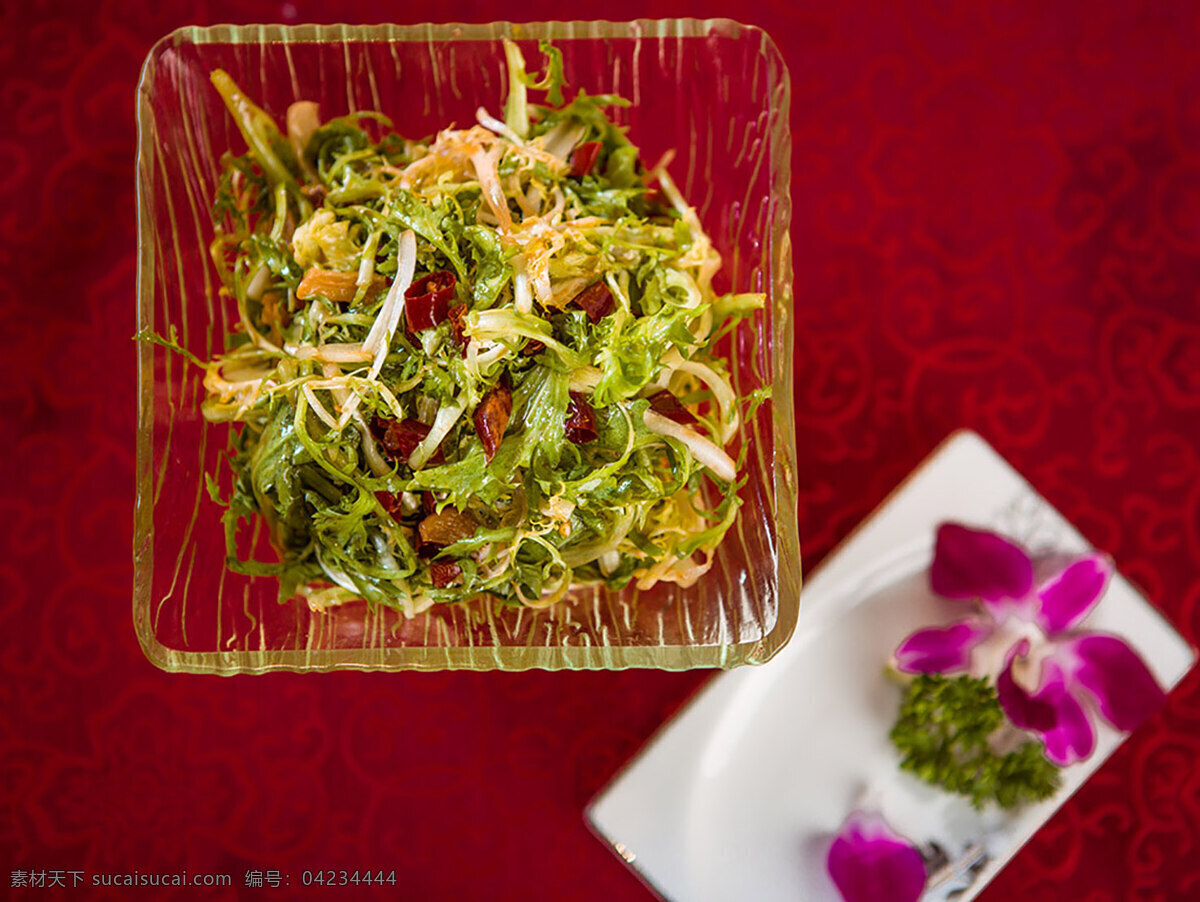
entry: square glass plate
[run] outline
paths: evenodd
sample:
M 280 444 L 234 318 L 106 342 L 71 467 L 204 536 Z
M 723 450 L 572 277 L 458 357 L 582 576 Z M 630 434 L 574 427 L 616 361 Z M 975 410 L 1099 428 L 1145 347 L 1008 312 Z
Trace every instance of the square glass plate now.
M 936 524 L 948 519 L 1003 531 L 1033 550 L 1083 551 L 1088 543 L 975 433 L 963 432 L 949 440 L 809 578 L 805 590 L 805 617 L 789 647 L 766 667 L 723 675 L 710 683 L 588 807 L 588 823 L 657 893 L 676 902 L 732 900 L 839 902 L 824 867 L 830 841 L 865 792 L 895 830 L 922 846 L 935 841 L 956 865 L 932 876 L 925 899 L 971 900 L 1074 791 L 1095 772 L 1120 744 L 1122 735 L 1101 723 L 1093 757 L 1063 770 L 1063 785 L 1051 799 L 1010 812 L 975 812 L 966 801 L 941 792 L 900 771 L 888 734 L 899 703 L 899 691 L 884 675 L 885 664 L 901 640 L 918 626 L 951 620 L 957 609 L 930 593 L 927 575 Z M 1101 603 L 1084 622 L 1083 628 L 1121 634 L 1140 652 L 1164 687 L 1174 687 L 1195 662 L 1195 653 L 1128 582 L 1116 573 Z
M 771 384 L 775 396 L 734 440 L 748 446 L 742 513 L 716 556 L 715 568 L 690 590 L 664 586 L 647 592 L 587 590 L 548 610 L 502 609 L 483 603 L 444 606 L 412 619 L 355 603 L 317 615 L 300 602 L 277 604 L 275 580 L 240 576 L 226 570 L 220 510 L 208 497 L 204 480 L 226 447 L 228 425 L 205 423 L 199 412 L 204 393 L 198 370 L 162 348 L 139 342 L 139 411 L 134 609 L 136 632 L 149 659 L 163 669 L 227 674 L 276 670 L 376 669 L 685 668 L 762 663 L 784 646 L 797 621 L 800 583 L 792 387 L 792 274 L 789 242 L 789 82 L 784 62 L 765 32 L 725 20 L 398 26 L 226 26 L 180 29 L 158 42 L 145 61 L 138 92 L 139 328 L 164 332 L 174 324 L 184 346 L 205 359 L 221 349 L 236 312 L 217 300 L 217 279 L 206 252 L 213 235 L 209 211 L 222 152 L 244 146 L 208 77 L 220 66 L 278 120 L 293 100 L 316 100 L 324 117 L 373 108 L 388 114 L 402 134 L 417 137 L 472 123 L 477 106 L 501 113 L 506 89 L 502 35 L 518 39 L 530 60 L 537 60 L 536 38 L 550 38 L 563 50 L 569 90 L 620 93 L 633 102 L 615 116 L 650 162 L 674 148 L 673 175 L 725 259 L 715 289 L 766 292 L 768 307 L 728 342 L 735 387 L 741 394 Z

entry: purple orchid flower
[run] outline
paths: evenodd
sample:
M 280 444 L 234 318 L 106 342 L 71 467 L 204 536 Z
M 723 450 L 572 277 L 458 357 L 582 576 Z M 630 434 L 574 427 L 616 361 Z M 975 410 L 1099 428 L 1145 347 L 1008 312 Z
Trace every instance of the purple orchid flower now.
M 1061 767 L 1089 757 L 1097 739 L 1087 709 L 1094 706 L 1108 723 L 1121 731 L 1133 730 L 1162 705 L 1166 697 L 1140 656 L 1118 636 L 1075 630 L 1104 594 L 1113 569 L 1111 559 L 1101 553 L 1049 558 L 1035 563 L 1021 546 L 999 535 L 950 523 L 939 526 L 930 577 L 932 591 L 949 599 L 981 601 L 982 613 L 945 626 L 917 631 L 904 640 L 895 653 L 898 669 L 912 673 L 970 673 L 995 677 L 999 703 L 1014 726 L 1041 736 L 1048 759 Z
M 827 858 L 827 870 L 845 902 L 918 902 L 926 885 L 926 873 L 922 855 L 912 844 L 891 830 L 879 814 L 856 811 L 850 815 L 832 845 Z

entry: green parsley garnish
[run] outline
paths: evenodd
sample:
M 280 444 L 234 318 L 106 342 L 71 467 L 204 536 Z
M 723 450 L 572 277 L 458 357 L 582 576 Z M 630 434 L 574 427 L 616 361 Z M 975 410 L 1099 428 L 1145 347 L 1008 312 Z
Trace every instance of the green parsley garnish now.
M 991 801 L 1006 809 L 1028 802 L 1036 802 L 1051 796 L 1062 782 L 1058 768 L 1044 756 L 1042 744 L 1024 740 L 1011 751 L 997 751 L 996 746 L 1006 730 L 1011 730 L 1000 706 L 995 688 L 984 678 L 920 674 L 909 684 L 890 738 L 903 756 L 900 767 L 929 783 L 969 799 L 973 807 L 981 810 Z

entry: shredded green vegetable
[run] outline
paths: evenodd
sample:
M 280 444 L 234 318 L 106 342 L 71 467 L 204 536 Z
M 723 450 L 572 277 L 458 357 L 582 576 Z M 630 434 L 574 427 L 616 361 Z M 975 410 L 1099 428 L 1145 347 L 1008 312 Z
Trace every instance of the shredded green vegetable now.
M 1010 726 L 999 704 L 995 687 L 983 678 L 920 673 L 906 689 L 900 712 L 890 737 L 903 756 L 900 767 L 931 784 L 969 799 L 973 807 L 981 810 L 992 802 L 1005 809 L 1051 797 L 1061 784 L 1060 769 L 1045 757 L 1045 748 Z M 1001 738 L 1012 747 L 998 751 Z
M 545 44 L 545 75 L 532 77 L 516 44 L 506 43 L 510 91 L 502 122 L 480 110 L 480 124 L 423 142 L 400 139 L 382 114 L 358 114 L 320 122 L 313 104 L 294 104 L 283 129 L 219 70 L 212 77 L 250 149 L 243 157 L 226 154 L 214 208 L 213 258 L 241 322 L 225 353 L 206 364 L 206 418 L 232 423 L 228 481 L 209 476 L 209 493 L 224 506 L 229 566 L 238 572 L 279 577 L 281 600 L 301 595 L 316 609 L 358 598 L 417 614 L 433 604 L 487 596 L 512 604 L 546 606 L 585 584 L 650 586 L 662 579 L 690 586 L 712 566 L 713 553 L 738 512 L 739 465 L 725 450 L 767 391 L 737 398 L 713 343 L 763 306 L 762 295 L 715 295 L 711 283 L 721 259 L 664 170 L 646 173 L 635 148 L 604 111 L 624 100 L 581 92 L 564 104 L 561 54 Z M 257 516 L 266 522 L 278 561 L 244 560 L 248 523 Z M 549 106 L 528 101 L 529 90 L 545 91 Z

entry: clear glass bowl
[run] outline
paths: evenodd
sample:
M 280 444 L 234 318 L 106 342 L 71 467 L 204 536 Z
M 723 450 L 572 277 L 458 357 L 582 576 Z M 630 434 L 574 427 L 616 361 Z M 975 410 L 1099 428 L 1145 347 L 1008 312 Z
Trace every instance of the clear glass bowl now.
M 797 621 L 801 578 L 797 524 L 792 373 L 792 271 L 789 238 L 789 80 L 780 52 L 763 31 L 727 20 L 399 26 L 226 26 L 179 29 L 156 44 L 145 62 L 138 91 L 139 327 L 164 332 L 174 323 L 183 344 L 203 358 L 220 351 L 235 312 L 218 300 L 216 275 L 206 252 L 213 233 L 208 211 L 223 151 L 244 146 L 208 76 L 220 66 L 277 118 L 297 99 L 317 100 L 325 117 L 370 108 L 387 112 L 403 135 L 428 136 L 452 123 L 471 124 L 478 105 L 500 112 L 505 89 L 502 35 L 517 39 L 536 60 L 535 40 L 547 36 L 563 50 L 570 89 L 620 93 L 634 102 L 618 115 L 648 162 L 675 148 L 672 172 L 725 259 L 716 290 L 766 291 L 767 310 L 737 331 L 730 348 L 735 385 L 742 393 L 770 383 L 774 396 L 737 438 L 748 446 L 742 514 L 718 551 L 714 568 L 690 590 L 664 585 L 647 592 L 587 590 L 548 610 L 501 609 L 485 602 L 441 607 L 413 619 L 358 603 L 317 615 L 300 601 L 279 604 L 274 579 L 242 577 L 225 569 L 221 509 L 208 498 L 204 478 L 226 446 L 228 425 L 205 423 L 199 412 L 204 393 L 199 369 L 160 348 L 139 341 L 139 412 L 134 602 L 134 625 L 148 659 L 165 670 L 228 674 L 343 669 L 587 669 L 728 667 L 766 661 L 786 643 Z

